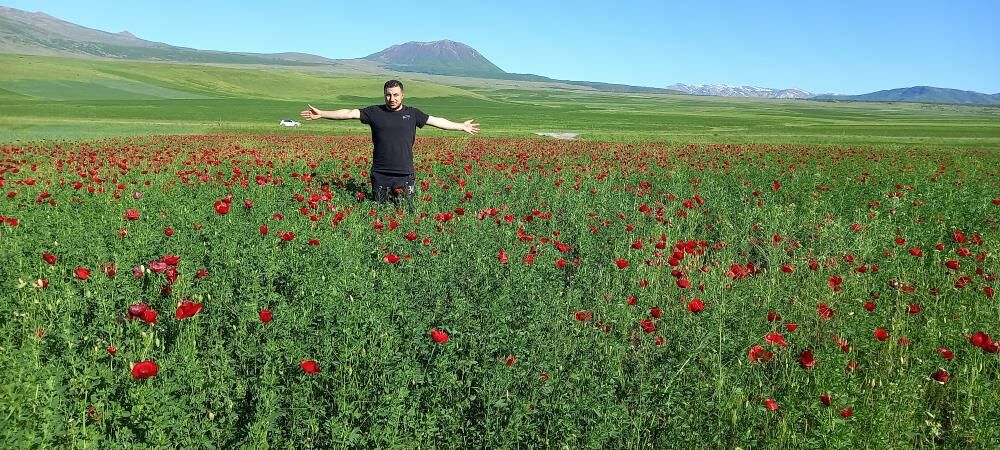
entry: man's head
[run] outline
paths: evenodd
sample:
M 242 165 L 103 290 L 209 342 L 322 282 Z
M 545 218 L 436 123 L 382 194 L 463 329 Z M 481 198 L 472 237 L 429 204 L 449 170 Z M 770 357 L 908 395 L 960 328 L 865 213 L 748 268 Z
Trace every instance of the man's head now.
M 402 109 L 404 96 L 403 84 L 397 80 L 389 80 L 384 85 L 384 90 L 385 104 L 390 110 L 395 111 Z

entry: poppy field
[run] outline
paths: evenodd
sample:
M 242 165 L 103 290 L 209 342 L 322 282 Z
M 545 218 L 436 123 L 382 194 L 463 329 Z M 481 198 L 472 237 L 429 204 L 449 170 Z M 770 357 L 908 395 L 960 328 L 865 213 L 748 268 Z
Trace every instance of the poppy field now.
M 28 141 L 0 145 L 0 433 L 4 447 L 160 448 L 623 447 L 991 448 L 1000 440 L 1000 303 L 996 296 L 1000 231 L 1000 158 L 994 150 L 917 147 L 626 143 L 494 138 L 423 138 L 416 140 L 416 195 L 397 203 L 375 204 L 367 187 L 372 145 L 366 136 L 234 135 L 108 137 L 100 140 Z

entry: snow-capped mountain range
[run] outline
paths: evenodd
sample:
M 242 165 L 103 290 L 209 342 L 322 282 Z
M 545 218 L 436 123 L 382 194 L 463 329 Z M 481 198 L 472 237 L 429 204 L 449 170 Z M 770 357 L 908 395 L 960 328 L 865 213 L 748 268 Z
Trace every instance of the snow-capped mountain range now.
M 667 89 L 679 91 L 694 95 L 735 97 L 778 98 L 810 98 L 815 95 L 803 90 L 794 88 L 790 89 L 780 89 L 766 88 L 751 86 L 734 86 L 722 84 L 711 85 L 707 84 L 697 84 L 689 85 L 680 83 L 667 86 Z

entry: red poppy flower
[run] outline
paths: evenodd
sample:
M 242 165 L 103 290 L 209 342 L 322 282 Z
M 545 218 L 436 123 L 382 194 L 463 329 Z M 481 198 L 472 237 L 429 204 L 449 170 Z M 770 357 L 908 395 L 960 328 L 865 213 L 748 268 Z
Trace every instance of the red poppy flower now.
M 876 304 L 875 303 L 871 301 L 867 301 L 864 305 L 864 307 L 867 311 L 871 312 L 872 311 L 876 308 Z
M 890 336 L 888 332 L 882 327 L 877 327 L 874 332 L 874 336 L 877 340 L 882 341 L 886 341 L 889 337 Z
M 679 279 L 676 281 L 676 285 L 680 288 L 685 289 L 690 288 L 691 284 L 689 280 L 685 279 Z
M 174 235 L 174 230 L 172 227 L 168 227 L 164 229 L 164 232 L 165 236 L 170 237 Z
M 132 376 L 138 379 L 146 379 L 156 375 L 158 372 L 158 366 L 152 360 L 148 359 L 132 365 L 131 372 Z
M 920 305 L 916 303 L 911 303 L 908 307 L 907 311 L 911 314 L 917 314 L 921 312 L 921 308 Z
M 981 331 L 980 331 L 973 334 L 969 339 L 971 344 L 977 347 L 984 349 L 992 343 L 991 337 L 987 334 Z
M 811 369 L 815 367 L 816 363 L 814 356 L 811 350 L 805 350 L 799 354 L 799 362 L 801 367 L 805 369 Z
M 644 319 L 644 320 L 640 322 L 640 327 L 645 333 L 649 334 L 654 332 L 656 328 L 655 325 L 652 320 L 648 319 Z
M 783 347 L 789 346 L 787 342 L 786 342 L 781 334 L 776 332 L 773 332 L 766 335 L 764 339 L 766 343 L 773 345 L 779 345 Z
M 827 393 L 820 395 L 820 399 L 824 406 L 830 406 L 831 402 L 831 396 Z
M 259 318 L 262 323 L 267 324 L 272 320 L 272 311 L 266 308 L 263 308 L 259 313 Z
M 777 411 L 779 409 L 779 405 L 778 404 L 775 400 L 771 398 L 768 398 L 764 400 L 764 404 L 765 408 L 773 412 Z
M 309 374 L 315 374 L 320 373 L 320 369 L 317 362 L 313 360 L 304 360 L 300 362 L 300 366 L 304 372 L 304 373 Z
M 629 261 L 619 258 L 615 260 L 615 262 L 616 266 L 620 269 L 624 269 L 628 267 L 629 263 L 627 262 Z
M 158 316 L 158 314 L 154 309 L 150 308 L 145 308 L 139 316 L 142 320 L 148 324 L 155 324 Z
M 175 314 L 176 318 L 180 320 L 192 317 L 198 313 L 202 308 L 202 303 L 195 303 L 185 298 L 176 310 Z
M 911 247 L 908 251 L 912 256 L 917 257 L 922 257 L 923 253 L 921 249 L 915 247 Z
M 383 261 L 390 264 L 395 264 L 400 262 L 401 258 L 397 255 L 393 253 L 389 253 L 383 257 Z
M 590 311 L 579 311 L 575 312 L 575 317 L 577 321 L 588 321 L 593 319 L 593 313 Z
M 698 298 L 694 298 L 688 303 L 687 308 L 690 312 L 695 313 L 699 313 L 703 311 L 705 307 L 704 302 Z
M 819 303 L 818 309 L 819 317 L 825 319 L 830 319 L 835 315 L 835 310 L 823 303 Z
M 85 267 L 77 267 L 74 271 L 76 278 L 85 281 L 89 279 L 90 272 L 89 268 Z
M 502 264 L 507 264 L 509 260 L 508 254 L 506 253 L 504 249 L 500 249 L 498 253 L 498 261 Z
M 434 329 L 430 331 L 431 338 L 434 342 L 439 344 L 443 344 L 447 342 L 450 336 L 445 332 L 438 329 Z
M 42 259 L 45 261 L 49 264 L 54 264 L 57 262 L 57 258 L 54 254 L 47 252 L 46 252 L 42 254 Z
M 124 214 L 124 218 L 127 220 L 133 221 L 138 220 L 140 219 L 140 215 L 138 211 L 134 209 L 128 209 Z
M 294 240 L 295 236 L 295 233 L 291 231 L 286 231 L 282 233 L 281 232 L 280 237 L 283 241 L 288 242 Z
M 505 359 L 504 364 L 509 367 L 513 365 L 516 361 L 517 359 L 516 355 L 512 354 Z
M 556 267 L 560 268 L 564 268 L 567 264 L 567 262 L 562 258 L 560 258 L 555 261 L 555 263 Z
M 851 407 L 846 407 L 840 411 L 840 415 L 844 418 L 850 418 L 853 414 L 853 408 Z
M 661 309 L 657 306 L 655 306 L 650 309 L 649 313 L 651 317 L 658 319 L 662 317 L 662 313 Z
M 950 376 L 948 372 L 943 369 L 939 369 L 931 375 L 931 378 L 940 383 L 945 384 L 949 380 Z
M 941 355 L 944 358 L 950 361 L 954 359 L 954 354 L 950 349 L 941 347 L 937 350 Z
M 750 349 L 749 354 L 749 359 L 753 362 L 758 362 L 762 363 L 767 361 L 773 356 L 772 352 L 764 350 L 764 348 L 758 345 L 756 345 Z
M 214 205 L 216 213 L 219 215 L 223 215 L 227 214 L 230 210 L 230 204 L 227 202 L 221 201 L 216 201 Z
M 266 225 L 262 225 L 259 227 L 259 231 L 261 235 L 267 235 L 269 230 L 268 231 L 268 227 Z
M 110 345 L 106 347 L 106 351 L 112 356 L 115 356 L 117 352 L 116 346 Z

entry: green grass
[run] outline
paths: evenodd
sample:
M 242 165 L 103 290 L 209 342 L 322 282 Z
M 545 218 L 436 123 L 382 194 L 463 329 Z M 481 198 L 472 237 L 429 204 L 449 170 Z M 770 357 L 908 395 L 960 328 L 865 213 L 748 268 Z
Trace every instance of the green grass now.
M 585 140 L 658 141 L 673 143 L 739 143 L 873 145 L 1000 148 L 1000 108 L 944 105 L 744 99 L 662 95 L 619 94 L 559 89 L 524 89 L 494 88 L 485 83 L 461 88 L 402 78 L 407 88 L 407 103 L 451 120 L 477 119 L 486 137 L 531 137 L 539 131 L 573 131 Z M 29 56 L 0 55 L 5 70 L 0 74 L 0 142 L 38 139 L 216 132 L 272 133 L 281 118 L 295 118 L 308 102 L 323 109 L 352 108 L 381 103 L 380 90 L 385 77 L 332 75 L 275 68 L 242 68 L 161 63 L 115 62 Z M 336 134 L 364 132 L 358 124 L 323 122 L 305 123 L 299 134 Z M 445 133 L 423 129 L 421 136 L 439 136 Z
M 19 221 L 0 223 L 0 380 L 0 446 L 51 448 L 391 448 L 990 448 L 1000 437 L 1000 356 L 972 346 L 966 336 L 978 330 L 1000 338 L 1000 303 L 985 292 L 997 286 L 998 153 L 988 150 L 748 146 L 683 146 L 473 138 L 417 139 L 418 194 L 413 213 L 358 200 L 371 151 L 368 139 L 290 134 L 168 136 L 2 145 L 4 186 L 0 212 Z M 142 301 L 160 312 L 156 325 L 124 317 L 129 305 Z M 160 372 L 150 379 L 133 379 L 129 364 L 154 359 Z M 205 305 L 197 316 L 179 321 L 174 312 L 183 297 Z M 150 269 L 167 255 L 179 256 L 176 281 Z M 705 241 L 675 263 L 670 262 L 677 241 Z M 732 265 L 752 262 L 761 271 L 742 279 L 726 274 Z M 747 352 L 758 344 L 775 355 L 765 363 L 751 362 Z M 808 348 L 819 364 L 802 369 L 797 358 Z M 213 205 L 232 194 L 231 210 L 221 216 Z M 771 332 L 781 332 L 788 348 L 764 342 Z M 316 360 L 322 372 L 306 375 L 298 364 Z M 451 335 L 443 346 L 430 340 L 432 328 Z M 707 305 L 699 314 L 685 308 L 694 296 Z M 940 368 L 952 376 L 944 385 L 929 379 Z M 876 341 L 874 327 L 887 327 L 892 339 Z M 828 287 L 832 274 L 844 278 L 841 292 Z M 836 310 L 834 317 L 819 317 L 820 302 Z M 271 324 L 258 320 L 262 307 L 274 311 Z M 92 270 L 86 282 L 74 276 L 78 266 Z M 678 287 L 672 269 L 694 284 Z M 388 252 L 403 257 L 397 265 L 384 262 Z M 954 287 L 960 275 L 969 276 L 969 287 Z M 764 409 L 768 397 L 779 403 L 777 412 Z M 941 357 L 941 346 L 954 351 L 954 361 Z M 961 262 L 960 270 L 945 269 L 949 258 Z M 834 400 L 827 408 L 819 400 L 827 392 Z M 915 289 L 892 288 L 891 279 Z M 117 275 L 102 273 L 113 262 Z

